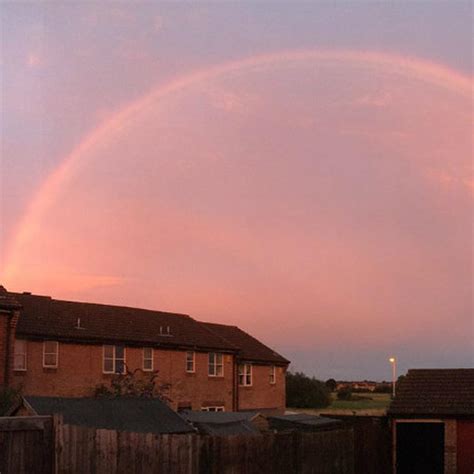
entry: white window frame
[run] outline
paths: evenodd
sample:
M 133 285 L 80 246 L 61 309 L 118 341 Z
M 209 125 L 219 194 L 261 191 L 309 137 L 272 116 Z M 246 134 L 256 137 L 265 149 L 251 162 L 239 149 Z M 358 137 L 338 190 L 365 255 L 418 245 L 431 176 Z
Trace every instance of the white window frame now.
M 117 346 L 123 347 L 123 359 L 117 359 L 116 354 L 116 349 L 117 345 L 113 345 L 112 344 L 108 345 L 103 345 L 103 373 L 106 374 L 118 374 L 122 375 L 126 373 L 126 347 L 124 346 L 119 345 Z M 106 358 L 105 355 L 106 347 L 112 347 L 113 349 L 113 354 L 111 358 L 107 356 L 107 360 L 112 360 L 113 369 L 110 371 L 105 370 L 105 362 Z M 120 373 L 116 371 L 116 364 L 117 360 L 123 360 L 123 372 Z
M 252 371 L 252 364 L 248 363 L 238 364 L 238 374 L 239 386 L 242 386 L 247 387 L 252 386 L 253 382 Z
M 269 378 L 271 386 L 276 384 L 276 367 L 277 366 L 274 365 L 270 366 L 270 371 Z
M 15 339 L 14 344 L 14 348 L 13 371 L 27 371 L 27 341 L 23 339 Z M 22 358 L 23 363 L 21 366 L 17 365 L 17 360 L 18 356 Z M 22 349 L 20 352 L 19 347 L 22 344 Z
M 60 342 L 56 341 L 46 340 L 48 341 L 43 341 L 43 368 L 58 368 L 59 362 L 59 343 Z M 54 355 L 55 357 L 55 364 L 46 364 L 46 356 L 51 356 L 49 355 Z M 46 352 L 46 345 L 48 344 L 55 344 L 55 351 L 53 352 Z
M 204 406 L 206 407 L 201 407 L 201 411 L 208 412 L 225 412 L 225 407 L 223 406 Z
M 208 377 L 224 377 L 224 357 L 223 353 L 217 352 L 210 352 L 208 355 Z M 219 375 L 218 371 L 219 366 L 222 370 Z M 218 358 L 220 358 L 220 362 L 218 362 Z M 214 360 L 211 362 L 211 358 Z
M 195 351 L 187 351 L 186 353 L 185 368 L 187 373 L 195 373 Z M 190 370 L 189 371 L 188 364 L 191 363 L 192 365 L 192 369 Z M 192 355 L 192 359 L 190 360 L 188 356 L 191 354 Z
M 145 372 L 152 372 L 154 369 L 154 351 L 152 347 L 143 347 L 143 349 L 142 370 Z M 150 361 L 151 359 L 151 367 L 146 369 L 145 365 L 145 361 Z M 151 351 L 151 357 L 145 357 L 147 349 Z

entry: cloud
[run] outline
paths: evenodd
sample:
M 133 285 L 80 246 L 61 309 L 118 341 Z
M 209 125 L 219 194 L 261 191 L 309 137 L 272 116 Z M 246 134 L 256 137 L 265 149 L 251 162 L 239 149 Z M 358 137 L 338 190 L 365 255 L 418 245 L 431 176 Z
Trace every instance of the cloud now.
M 153 27 L 155 32 L 158 32 L 162 30 L 164 25 L 163 18 L 162 16 L 158 15 L 156 15 L 153 20 Z
M 385 92 L 364 95 L 354 100 L 352 104 L 356 106 L 369 107 L 376 107 L 381 108 L 386 107 L 392 104 L 392 97 L 390 93 L 386 91 Z
M 221 89 L 217 87 L 213 87 L 206 90 L 212 107 L 227 112 L 232 112 L 243 113 L 248 111 L 251 105 L 255 103 L 257 99 L 256 96 L 246 93 L 238 93 L 233 91 Z
M 42 63 L 42 61 L 39 55 L 35 53 L 30 53 L 27 58 L 26 63 L 28 67 L 33 68 L 39 67 Z

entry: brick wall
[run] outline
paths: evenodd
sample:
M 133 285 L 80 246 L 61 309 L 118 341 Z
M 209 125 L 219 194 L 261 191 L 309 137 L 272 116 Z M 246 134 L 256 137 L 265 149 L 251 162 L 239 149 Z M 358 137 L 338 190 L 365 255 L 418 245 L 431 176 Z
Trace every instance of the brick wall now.
M 270 384 L 270 366 L 253 364 L 252 367 L 252 386 L 239 386 L 239 409 L 242 410 L 263 409 L 261 408 L 270 409 L 275 413 L 283 413 L 285 409 L 285 367 L 276 367 L 276 384 Z
M 47 369 L 42 366 L 43 350 L 43 342 L 29 340 L 27 344 L 27 372 L 13 371 L 12 384 L 23 386 L 23 394 L 28 395 L 73 397 L 89 396 L 93 395 L 94 389 L 98 384 L 109 384 L 113 375 L 102 373 L 102 345 L 92 345 L 65 343 L 59 343 L 59 363 L 57 369 Z M 171 406 L 176 410 L 179 404 L 191 404 L 192 408 L 197 410 L 206 405 L 222 403 L 227 411 L 232 410 L 233 364 L 233 355 L 224 355 L 224 377 L 208 377 L 208 353 L 196 352 L 195 361 L 195 373 L 186 373 L 185 367 L 186 352 L 157 349 L 153 350 L 154 369 L 159 371 L 157 384 L 171 384 L 169 395 L 172 400 Z M 126 361 L 128 369 L 132 371 L 142 367 L 143 351 L 142 347 L 126 347 Z
M 457 474 L 472 474 L 474 471 L 474 420 L 457 420 L 456 424 L 457 428 Z
M 445 429 L 445 435 L 444 439 L 445 443 L 445 466 L 444 470 L 445 474 L 457 474 L 456 445 L 456 420 L 452 419 L 444 421 Z

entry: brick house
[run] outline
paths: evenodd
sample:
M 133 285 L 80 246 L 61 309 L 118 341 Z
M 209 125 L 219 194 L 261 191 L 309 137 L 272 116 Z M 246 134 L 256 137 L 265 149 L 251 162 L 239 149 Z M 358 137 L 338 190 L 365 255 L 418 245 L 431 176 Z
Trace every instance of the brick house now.
M 474 369 L 411 369 L 397 389 L 397 393 L 388 410 L 388 414 L 392 421 L 393 447 L 393 471 L 397 474 L 419 473 L 442 474 L 472 474 L 474 470 Z
M 157 371 L 157 385 L 168 385 L 171 408 L 176 410 L 185 409 L 219 411 L 262 410 L 279 413 L 285 410 L 285 374 L 289 361 L 237 327 L 198 322 L 188 315 L 117 306 L 56 300 L 51 297 L 9 292 L 0 286 L 0 384 L 22 388 L 23 395 L 66 397 L 91 397 L 96 387 L 102 384 L 107 385 L 116 374 L 135 371 L 144 375 Z

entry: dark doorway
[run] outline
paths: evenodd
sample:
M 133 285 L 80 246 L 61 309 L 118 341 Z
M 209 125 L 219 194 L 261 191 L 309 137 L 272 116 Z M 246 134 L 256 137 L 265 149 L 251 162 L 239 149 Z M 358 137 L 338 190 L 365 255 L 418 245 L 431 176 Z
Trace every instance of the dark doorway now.
M 396 456 L 397 474 L 444 474 L 444 424 L 427 422 L 425 423 L 408 422 L 406 423 L 397 423 L 396 428 Z

